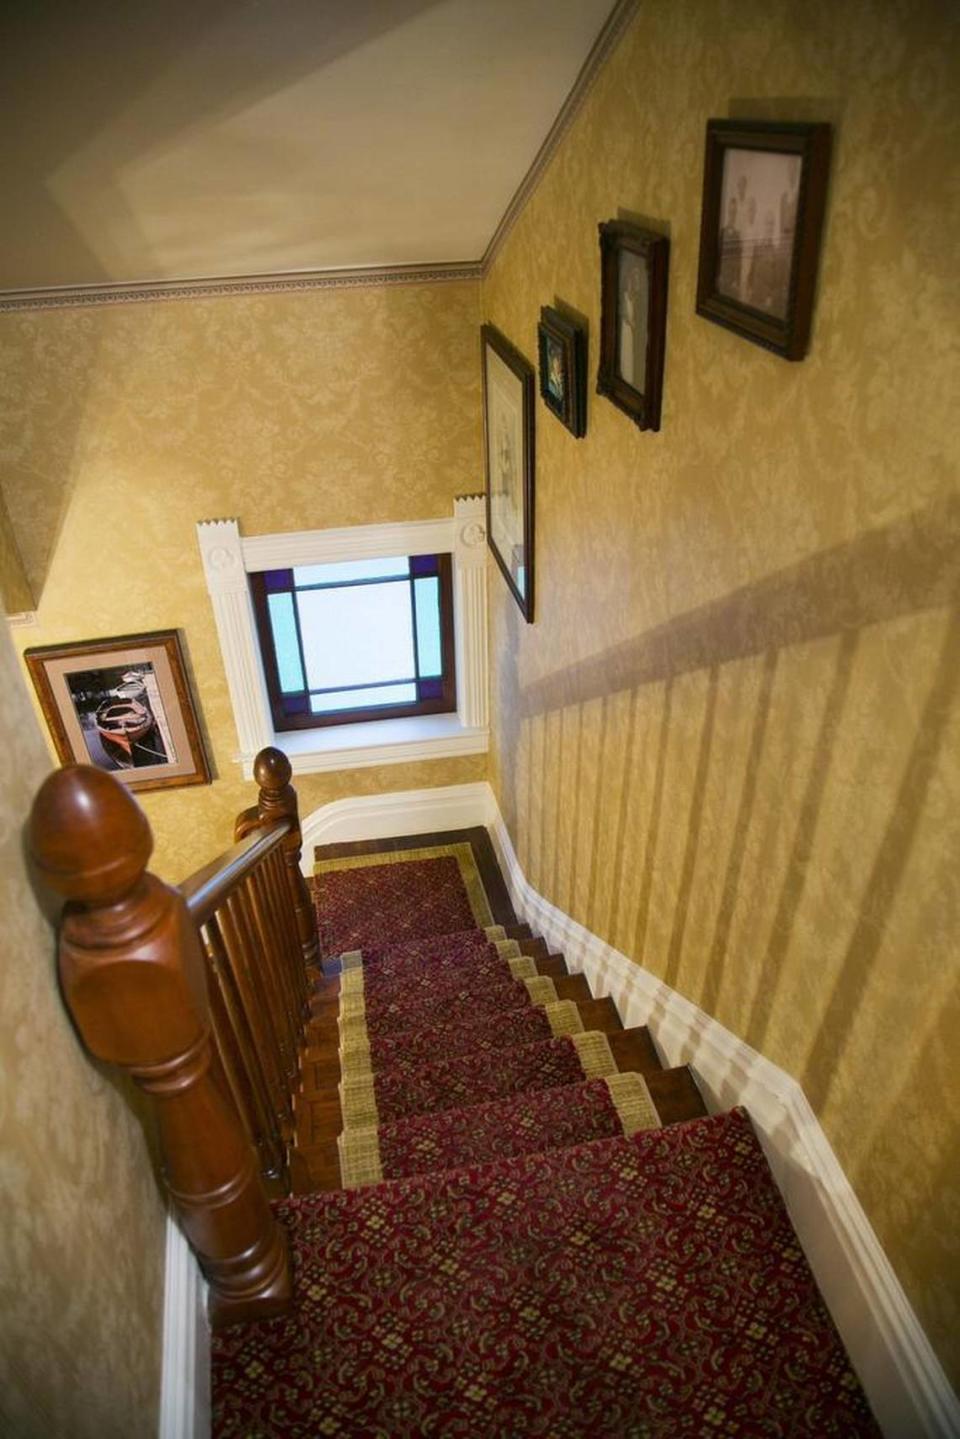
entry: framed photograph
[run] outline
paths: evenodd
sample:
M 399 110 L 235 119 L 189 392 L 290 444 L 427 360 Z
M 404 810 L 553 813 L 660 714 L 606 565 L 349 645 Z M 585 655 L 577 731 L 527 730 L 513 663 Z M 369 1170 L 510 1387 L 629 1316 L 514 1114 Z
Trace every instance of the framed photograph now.
M 709 120 L 707 130 L 696 312 L 790 360 L 802 360 L 808 347 L 825 204 L 832 131 L 828 125 Z
M 597 390 L 630 416 L 641 430 L 658 431 L 660 426 L 665 344 L 669 239 L 664 236 L 623 221 L 608 221 L 599 225 L 601 253 L 601 332 Z
M 541 307 L 538 331 L 538 345 L 540 392 L 545 404 L 577 439 L 586 433 L 586 333 L 584 327 L 573 322 L 551 307 Z
M 482 371 L 483 375 L 487 537 L 492 553 L 528 624 L 533 622 L 534 582 L 534 369 L 496 328 L 488 324 L 482 327 Z
M 178 631 L 159 632 L 28 649 L 24 656 L 62 764 L 87 763 L 108 771 L 135 791 L 208 783 L 211 776 L 186 675 Z

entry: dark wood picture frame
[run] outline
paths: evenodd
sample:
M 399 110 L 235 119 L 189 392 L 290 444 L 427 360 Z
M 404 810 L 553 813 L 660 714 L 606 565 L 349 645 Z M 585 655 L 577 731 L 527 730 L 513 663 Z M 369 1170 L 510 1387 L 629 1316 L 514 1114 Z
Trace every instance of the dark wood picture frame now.
M 803 359 L 808 349 L 825 207 L 832 137 L 829 124 L 709 120 L 707 126 L 696 311 L 701 315 L 793 362 Z
M 481 331 L 481 345 L 484 409 L 484 444 L 486 483 L 486 528 L 489 547 L 527 623 L 533 623 L 534 597 L 534 487 L 535 463 L 534 393 L 535 377 L 533 367 L 494 325 L 484 324 Z
M 577 439 L 586 434 L 586 329 L 552 307 L 541 307 L 538 329 L 538 353 L 540 394 L 546 406 Z
M 660 427 L 665 347 L 669 246 L 668 237 L 619 219 L 599 224 L 601 255 L 601 331 L 597 391 L 630 416 L 641 430 L 658 431 Z
M 209 783 L 212 777 L 188 680 L 179 631 L 171 630 L 30 648 L 23 654 L 61 763 L 89 763 L 110 772 L 134 792 Z

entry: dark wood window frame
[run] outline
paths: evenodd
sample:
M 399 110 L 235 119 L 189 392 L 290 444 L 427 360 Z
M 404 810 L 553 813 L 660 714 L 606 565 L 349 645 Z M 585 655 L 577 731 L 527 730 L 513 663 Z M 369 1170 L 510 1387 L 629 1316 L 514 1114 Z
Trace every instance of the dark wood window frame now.
M 327 714 L 289 713 L 289 695 L 285 701 L 280 683 L 279 672 L 268 611 L 268 594 L 265 572 L 252 572 L 249 576 L 259 643 L 275 730 L 279 732 L 320 728 L 396 718 L 454 712 L 456 707 L 455 647 L 453 613 L 452 559 L 451 554 L 437 554 L 442 667 L 441 696 L 410 703 L 338 711 Z M 416 625 L 413 635 L 415 655 L 417 646 Z M 410 573 L 410 586 L 418 576 Z M 309 690 L 300 691 L 309 699 Z M 369 689 L 372 685 L 354 686 Z M 391 685 L 403 681 L 388 681 Z

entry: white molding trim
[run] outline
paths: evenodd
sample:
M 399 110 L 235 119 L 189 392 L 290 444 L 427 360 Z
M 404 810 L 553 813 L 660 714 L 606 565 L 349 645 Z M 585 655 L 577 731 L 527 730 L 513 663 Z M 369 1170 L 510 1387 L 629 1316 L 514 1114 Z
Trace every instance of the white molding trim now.
M 168 1212 L 166 1229 L 165 1282 L 161 1394 L 158 1439 L 208 1439 L 211 1429 L 210 1373 L 210 1334 L 206 1311 L 206 1286 L 193 1253 L 172 1214 Z
M 550 903 L 529 884 L 520 866 L 490 784 L 485 783 L 348 798 L 316 809 L 304 822 L 304 871 L 311 872 L 313 845 L 483 825 L 489 829 L 516 912 L 587 977 L 596 996 L 613 996 L 626 1026 L 646 1024 L 666 1065 L 689 1064 L 711 1111 L 741 1105 L 748 1109 L 818 1284 L 854 1364 L 886 1439 L 956 1439 L 960 1432 L 960 1404 L 864 1212 L 798 1082 L 696 1006 Z
M 481 261 L 400 264 L 389 266 L 346 267 L 294 272 L 269 272 L 249 275 L 73 285 L 17 290 L 0 290 L 0 312 L 217 298 L 241 295 L 365 287 L 478 281 L 481 274 Z
M 587 976 L 595 996 L 613 996 L 626 1026 L 647 1024 L 666 1066 L 689 1064 L 710 1110 L 743 1105 L 750 1114 L 818 1284 L 887 1439 L 956 1439 L 960 1432 L 960 1403 L 799 1083 L 695 1005 L 547 901 L 526 880 L 491 789 L 489 806 L 491 835 L 517 914 Z
M 486 781 L 457 785 L 350 797 L 321 806 L 300 822 L 303 843 L 301 865 L 306 876 L 313 873 L 313 846 L 362 839 L 371 839 L 488 825 L 490 821 L 492 792 Z
M 267 745 L 287 752 L 296 775 L 483 753 L 488 749 L 485 522 L 482 497 L 457 498 L 450 518 L 242 537 L 235 518 L 198 522 L 197 534 L 236 723 L 239 761 L 244 778 L 252 778 L 254 758 Z M 431 715 L 278 734 L 274 730 L 247 574 L 273 568 L 437 552 L 453 554 L 454 621 L 458 695 L 457 715 Z
M 24 611 L 6 615 L 7 622 L 10 628 L 21 628 L 37 626 L 38 621 L 36 611 Z

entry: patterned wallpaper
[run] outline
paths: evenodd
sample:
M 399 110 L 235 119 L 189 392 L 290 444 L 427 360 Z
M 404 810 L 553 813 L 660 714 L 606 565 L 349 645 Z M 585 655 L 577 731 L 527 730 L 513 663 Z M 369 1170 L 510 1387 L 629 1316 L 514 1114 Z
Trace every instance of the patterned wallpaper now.
M 0 968 L 0 1197 L 4 1211 L 0 1247 L 0 1431 L 12 1439 L 150 1439 L 155 1434 L 159 1400 L 165 1212 L 147 1158 L 143 1133 L 113 1080 L 84 1056 L 57 993 L 54 935 L 34 897 L 23 860 L 22 827 L 35 792 L 50 767 L 6 628 L 0 623 L 0 727 L 4 736 L 0 789 L 0 902 L 5 934 L 4 960 Z
M 800 1080 L 953 1381 L 959 1380 L 960 1064 L 960 866 L 960 524 L 955 407 L 960 381 L 956 254 L 960 240 L 960 85 L 956 6 L 888 0 L 688 0 L 646 0 L 484 282 L 484 315 L 534 360 L 539 306 L 563 300 L 590 321 L 590 374 L 595 377 L 599 318 L 599 220 L 634 216 L 668 230 L 672 243 L 662 432 L 643 435 L 612 404 L 590 393 L 588 437 L 575 439 L 537 402 L 537 617 L 530 628 L 492 571 L 493 779 L 526 875 L 545 896 L 689 997 Z M 792 365 L 696 316 L 695 294 L 705 120 L 728 115 L 831 120 L 837 133 L 811 354 Z
M 39 626 L 17 632 L 18 647 L 179 626 L 183 633 L 217 778 L 213 786 L 143 795 L 143 802 L 156 834 L 156 872 L 175 883 L 231 843 L 233 816 L 256 797 L 234 762 L 236 733 L 194 529 L 197 520 L 235 515 L 245 534 L 448 516 L 454 495 L 476 490 L 480 461 L 478 343 L 479 286 L 472 281 L 245 296 L 0 316 L 0 483 L 29 580 L 39 600 Z M 299 783 L 302 814 L 345 795 L 463 782 L 485 775 L 481 756 L 312 776 Z

